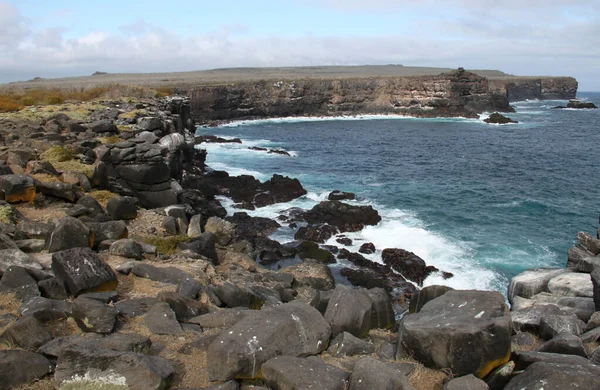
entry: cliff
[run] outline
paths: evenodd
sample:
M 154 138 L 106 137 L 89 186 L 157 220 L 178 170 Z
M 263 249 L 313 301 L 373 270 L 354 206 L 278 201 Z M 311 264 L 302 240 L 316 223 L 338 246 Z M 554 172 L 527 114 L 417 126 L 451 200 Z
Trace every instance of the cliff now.
M 203 122 L 297 116 L 325 116 L 375 114 L 395 114 L 422 117 L 476 117 L 478 113 L 485 111 L 511 111 L 506 92 L 491 88 L 487 78 L 461 69 L 437 75 L 406 77 L 374 77 L 334 79 L 266 80 L 254 82 L 242 82 L 224 85 L 199 86 L 189 90 L 193 115 Z
M 576 79 L 571 77 L 501 77 L 497 78 L 490 78 L 490 87 L 506 94 L 510 102 L 532 99 L 548 100 L 551 99 L 559 99 L 563 100 L 576 98 L 578 83 Z

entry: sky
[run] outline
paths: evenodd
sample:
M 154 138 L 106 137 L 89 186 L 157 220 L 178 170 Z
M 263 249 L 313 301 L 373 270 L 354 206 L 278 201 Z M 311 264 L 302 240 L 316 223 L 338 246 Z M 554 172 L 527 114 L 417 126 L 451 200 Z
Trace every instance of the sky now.
M 94 72 L 127 73 L 186 71 L 228 67 L 389 64 L 416 66 L 463 67 L 473 69 L 496 69 L 516 75 L 576 76 L 581 91 L 600 91 L 600 0 L 244 0 L 198 1 L 162 0 L 130 1 L 32 0 L 0 1 L 0 82 L 43 78 L 89 75 Z

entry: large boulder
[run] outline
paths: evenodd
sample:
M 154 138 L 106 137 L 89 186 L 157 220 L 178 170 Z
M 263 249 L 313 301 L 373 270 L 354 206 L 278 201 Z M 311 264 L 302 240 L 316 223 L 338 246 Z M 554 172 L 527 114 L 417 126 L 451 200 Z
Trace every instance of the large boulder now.
M 355 365 L 350 380 L 350 385 L 349 390 L 393 389 L 396 390 L 414 390 L 414 388 L 409 382 L 407 377 L 399 370 L 398 366 L 393 363 L 388 363 L 372 358 L 368 357 L 359 360 Z
M 536 389 L 553 390 L 575 389 L 582 390 L 594 390 L 600 388 L 600 367 L 591 364 L 587 365 L 577 365 L 554 363 L 537 362 L 528 367 L 524 372 L 511 380 L 504 389 L 507 390 L 532 390 Z
M 288 202 L 306 194 L 307 192 L 302 186 L 299 180 L 290 178 L 286 176 L 275 174 L 271 179 L 262 183 L 261 188 L 262 192 L 258 193 L 254 198 L 253 201 L 256 207 L 263 207 L 271 204 Z
M 111 291 L 115 289 L 118 283 L 116 274 L 107 263 L 106 263 L 96 254 L 89 249 L 79 248 L 75 248 L 58 252 L 52 254 L 52 269 L 57 277 L 65 282 L 68 292 L 72 295 L 78 295 L 83 292 L 90 291 Z
M 358 338 L 347 332 L 343 332 L 333 339 L 327 351 L 330 355 L 335 357 L 340 356 L 368 355 L 375 352 L 375 345 L 364 340 Z
M 255 377 L 259 374 L 262 364 L 274 357 L 280 355 L 295 356 L 306 356 L 315 355 L 323 351 L 327 346 L 331 333 L 331 329 L 329 325 L 317 310 L 306 304 L 296 301 L 283 305 L 267 308 L 246 317 L 216 338 L 209 346 L 207 356 L 209 363 L 209 379 L 213 381 L 224 381 L 232 379 L 238 376 L 249 378 Z
M 249 215 L 245 212 L 236 212 L 233 216 L 227 217 L 225 219 L 235 225 L 235 234 L 239 237 L 267 237 L 276 231 L 281 225 L 272 219 L 263 217 L 254 217 Z
M 310 224 L 326 223 L 336 227 L 342 232 L 350 232 L 359 231 L 363 229 L 365 225 L 377 225 L 381 220 L 381 218 L 376 210 L 371 206 L 357 206 L 351 205 L 337 201 L 324 201 L 315 206 L 310 210 L 304 213 L 303 216 Z
M 596 310 L 600 312 L 600 267 L 598 267 L 593 270 L 590 275 L 591 276 L 593 291 L 593 298 Z
M 95 240 L 92 230 L 86 225 L 78 219 L 71 217 L 65 217 L 58 222 L 58 224 L 52 233 L 46 239 L 48 251 L 51 253 L 65 250 L 73 248 L 89 248 L 94 246 Z
M 585 324 L 573 314 L 563 315 L 565 314 L 553 314 L 545 313 L 541 316 L 540 323 L 540 329 L 539 333 L 540 337 L 546 340 L 553 338 L 563 332 L 567 332 L 576 336 L 580 336 L 583 332 Z
M 41 324 L 38 320 L 31 316 L 27 316 L 20 319 L 6 328 L 0 335 L 0 344 L 8 345 L 25 349 L 35 349 L 43 345 L 51 340 L 51 335 Z
M 94 235 L 94 240 L 96 245 L 103 241 L 110 240 L 118 240 L 123 239 L 128 237 L 128 231 L 127 226 L 124 221 L 117 220 L 119 221 L 95 222 L 87 222 L 86 225 L 90 228 Z
M 580 244 L 594 255 L 600 254 L 600 239 L 595 238 L 590 234 L 586 232 L 579 232 L 577 236 Z
M 514 297 L 519 296 L 525 298 L 530 298 L 535 295 L 542 292 L 547 292 L 548 282 L 554 277 L 564 273 L 571 272 L 571 270 L 563 268 L 551 268 L 541 269 L 529 269 L 512 278 L 508 290 L 508 299 L 510 303 L 513 303 Z
M 33 202 L 36 194 L 36 188 L 35 181 L 31 176 L 25 175 L 17 175 L 6 175 L 0 176 L 0 188 L 4 196 L 4 200 L 10 203 L 25 202 Z
M 294 236 L 294 239 L 299 240 L 306 240 L 313 241 L 319 243 L 324 243 L 328 240 L 333 236 L 338 233 L 338 229 L 334 226 L 327 224 L 318 224 L 314 225 L 311 225 L 300 227 Z
M 396 248 L 392 249 L 387 248 L 382 251 L 382 260 L 384 264 L 389 266 L 396 271 L 403 275 L 407 280 L 411 280 L 419 285 L 422 285 L 424 281 L 431 272 L 428 268 L 424 260 L 415 254 L 405 250 Z
M 41 379 L 52 372 L 52 364 L 41 354 L 19 350 L 0 350 L 0 388 L 5 389 L 20 388 L 24 385 L 35 380 Z
M 572 297 L 593 297 L 593 285 L 589 274 L 572 272 L 558 275 L 549 280 L 548 285 L 548 290 L 551 294 Z
M 457 376 L 473 374 L 481 378 L 509 360 L 511 348 L 511 324 L 509 312 L 502 295 L 498 292 L 459 290 L 453 290 L 425 304 L 419 313 L 411 314 L 404 317 L 399 327 L 399 353 L 410 353 L 429 368 L 450 369 Z
M 328 390 L 344 390 L 348 388 L 348 382 L 349 374 L 343 370 L 334 366 L 326 364 L 321 360 L 317 358 L 305 358 L 290 356 L 278 356 L 269 360 L 261 366 L 261 369 L 267 385 L 273 388 L 281 390 L 317 389 Z
M 571 355 L 578 355 L 587 358 L 587 354 L 580 338 L 568 332 L 562 332 L 550 340 L 544 343 L 538 347 L 537 352 L 544 352 Z
M 106 210 L 109 216 L 115 220 L 128 220 L 136 218 L 137 214 L 137 208 L 136 206 L 137 202 L 136 198 L 119 196 L 114 196 L 107 201 Z
M 39 193 L 61 199 L 65 200 L 72 203 L 77 201 L 83 194 L 80 188 L 74 185 L 69 183 L 55 182 L 38 182 L 36 188 Z
M 59 357 L 55 373 L 55 379 L 59 384 L 84 380 L 99 383 L 124 385 L 133 390 L 160 390 L 167 389 L 171 378 L 174 372 L 174 368 L 168 360 L 159 357 L 130 352 L 123 352 L 92 348 L 80 347 L 75 347 L 66 351 Z
M 443 295 L 447 292 L 453 290 L 451 287 L 440 285 L 430 285 L 432 286 L 427 286 L 413 294 L 413 295 L 410 301 L 409 309 L 409 313 L 418 313 L 425 304 L 430 301 Z
M 568 259 L 566 267 L 570 269 L 575 272 L 585 272 L 590 273 L 595 267 L 600 266 L 600 258 L 596 257 L 594 254 L 584 247 L 580 245 L 576 245 L 568 249 Z
M 142 245 L 134 240 L 130 239 L 123 239 L 116 241 L 111 245 L 108 252 L 113 255 L 118 256 L 140 260 L 144 258 L 143 252 Z
M 111 333 L 115 326 L 117 320 L 118 310 L 113 306 L 108 305 L 96 300 L 87 298 L 81 296 L 74 300 L 73 311 L 72 315 L 80 329 L 81 329 L 85 332 L 91 332 L 103 334 Z
M 369 297 L 361 290 L 342 285 L 338 285 L 333 292 L 332 296 L 329 301 L 324 317 L 331 326 L 332 336 L 335 337 L 342 332 L 346 331 L 357 337 L 363 337 L 368 333 L 371 328 L 372 309 L 373 303 Z

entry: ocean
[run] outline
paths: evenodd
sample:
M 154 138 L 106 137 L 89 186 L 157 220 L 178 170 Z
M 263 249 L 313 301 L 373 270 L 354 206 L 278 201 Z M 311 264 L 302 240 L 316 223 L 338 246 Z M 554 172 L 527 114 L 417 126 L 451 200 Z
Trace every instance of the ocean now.
M 207 165 L 215 169 L 228 171 L 231 175 L 250 174 L 263 181 L 277 173 L 299 179 L 308 192 L 306 196 L 291 202 L 248 211 L 250 215 L 275 218 L 280 212 L 292 207 L 310 208 L 327 197 L 332 190 L 352 191 L 359 197 L 352 203 L 373 205 L 384 219 L 378 225 L 347 236 L 353 239 L 352 252 L 366 241 L 374 243 L 378 251 L 365 257 L 380 262 L 381 249 L 402 248 L 415 253 L 431 265 L 453 273 L 455 277 L 445 280 L 434 274 L 425 281 L 425 285 L 444 284 L 456 288 L 506 291 L 510 278 L 526 269 L 536 267 L 564 267 L 567 260 L 567 249 L 575 243 L 577 231 L 587 231 L 595 236 L 600 212 L 600 176 L 597 172 L 600 141 L 600 110 L 551 109 L 568 103 L 564 100 L 512 102 L 517 113 L 506 114 L 520 123 L 509 125 L 487 125 L 481 119 L 447 118 L 425 119 L 379 116 L 360 116 L 349 118 L 292 118 L 230 123 L 216 128 L 199 128 L 197 134 L 212 134 L 227 138 L 240 137 L 243 144 L 201 144 L 208 150 Z M 293 241 L 293 229 L 284 226 L 271 237 L 282 242 Z M 600 107 L 600 92 L 579 92 L 579 98 L 591 101 Z M 252 146 L 286 150 L 291 157 L 250 150 Z M 220 198 L 230 213 L 236 212 L 229 199 Z M 328 244 L 342 246 L 332 238 Z

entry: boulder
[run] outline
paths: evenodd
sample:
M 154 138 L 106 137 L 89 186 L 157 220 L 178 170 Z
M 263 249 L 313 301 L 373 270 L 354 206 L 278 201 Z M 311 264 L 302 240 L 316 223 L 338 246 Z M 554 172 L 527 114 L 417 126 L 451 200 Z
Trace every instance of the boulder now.
M 118 220 L 120 221 L 94 222 L 87 222 L 86 225 L 90 228 L 94 235 L 94 240 L 96 244 L 100 243 L 107 240 L 118 240 L 123 239 L 128 237 L 128 230 L 125 222 Z
M 482 380 L 471 374 L 461 377 L 452 379 L 444 385 L 443 390 L 490 390 L 489 386 Z
M 103 208 L 96 199 L 89 195 L 83 195 L 77 200 L 77 204 L 85 207 L 88 209 L 92 210 L 94 214 L 101 214 L 105 213 Z
M 357 289 L 342 285 L 338 285 L 334 290 L 325 312 L 324 317 L 331 326 L 332 337 L 336 337 L 339 334 L 346 331 L 360 338 L 365 336 L 371 328 L 372 309 L 373 303 L 368 295 Z
M 559 363 L 573 365 L 586 365 L 590 363 L 586 358 L 576 355 L 566 355 L 553 353 L 530 351 L 520 351 L 513 354 L 512 358 L 515 363 L 515 371 L 520 371 L 524 370 L 531 365 L 537 362 L 550 363 Z
M 505 390 L 515 390 L 532 389 L 557 390 L 572 389 L 576 388 L 582 390 L 592 390 L 600 388 L 600 367 L 590 365 L 575 365 L 537 362 L 528 367 L 524 372 L 511 380 L 505 388 Z
M 349 192 L 345 192 L 337 190 L 331 192 L 328 196 L 328 200 L 333 201 L 350 200 L 354 200 L 356 196 L 355 195 L 354 193 Z
M 561 332 L 556 336 L 540 345 L 537 350 L 539 352 L 555 353 L 569 355 L 578 355 L 587 358 L 587 354 L 580 338 L 568 332 Z
M 591 273 L 595 267 L 600 266 L 600 258 L 596 257 L 592 252 L 585 248 L 580 245 L 577 245 L 573 247 L 568 249 L 568 255 L 567 268 L 568 268 L 575 272 L 584 272 Z
M 50 357 L 58 358 L 65 352 L 74 347 L 85 347 L 98 350 L 102 349 L 107 350 L 126 352 L 149 353 L 152 343 L 148 337 L 132 333 L 114 333 L 104 337 L 93 334 L 88 334 L 83 337 L 78 335 L 61 337 L 56 338 L 39 348 L 37 352 Z
M 64 282 L 57 278 L 53 277 L 51 278 L 42 280 L 38 282 L 38 287 L 42 297 L 57 300 L 64 300 L 68 298 L 68 294 Z
M 69 183 L 55 182 L 38 182 L 36 188 L 37 192 L 49 196 L 65 200 L 72 203 L 77 201 L 84 193 L 79 188 L 74 185 Z
M 303 286 L 307 286 L 319 290 L 331 290 L 335 288 L 335 281 L 330 268 L 326 265 L 310 259 L 308 259 L 299 264 L 284 268 L 281 272 L 288 274 L 293 275 L 294 279 L 292 286 L 294 288 Z
M 285 248 L 289 248 L 296 252 L 297 255 L 302 259 L 313 259 L 319 262 L 326 264 L 331 264 L 336 263 L 335 257 L 330 251 L 320 248 L 318 244 L 314 242 L 310 241 L 293 241 L 284 245 Z
M 153 334 L 176 335 L 182 335 L 184 332 L 176 318 L 175 314 L 167 302 L 159 302 L 152 306 L 146 314 L 144 318 L 144 324 Z
M 600 311 L 595 311 L 589 319 L 584 330 L 586 332 L 587 332 L 596 328 L 600 327 Z
M 42 326 L 38 320 L 31 316 L 27 316 L 20 319 L 11 325 L 8 326 L 0 335 L 0 342 L 10 346 L 26 349 L 36 349 L 51 340 L 51 334 Z
M 147 313 L 153 305 L 159 302 L 157 298 L 151 297 L 143 297 L 141 298 L 135 298 L 123 300 L 116 302 L 115 305 L 119 311 L 119 315 L 120 315 L 126 318 L 132 318 L 136 317 L 141 316 Z
M 61 251 L 73 248 L 88 248 L 93 247 L 95 240 L 93 233 L 90 228 L 78 219 L 71 217 L 63 217 L 51 234 L 47 238 L 47 248 L 50 253 Z
M 418 313 L 425 304 L 430 301 L 443 295 L 447 292 L 453 290 L 451 287 L 439 285 L 430 285 L 432 286 L 427 286 L 414 293 L 410 301 L 409 313 Z
M 209 365 L 209 380 L 214 381 L 226 381 L 238 376 L 249 378 L 257 376 L 263 363 L 278 355 L 297 356 L 308 356 L 318 354 L 326 348 L 331 334 L 331 328 L 318 311 L 310 306 L 301 302 L 295 301 L 274 307 L 270 307 L 248 316 L 217 337 L 209 346 L 206 358 L 213 364 Z
M 186 242 L 182 242 L 177 245 L 180 250 L 190 250 L 209 259 L 213 264 L 217 264 L 219 260 L 216 252 L 215 243 L 215 237 L 211 232 L 206 232 L 201 234 L 197 237 L 191 240 Z
M 197 324 L 204 329 L 217 328 L 227 328 L 233 326 L 243 319 L 256 312 L 250 310 L 239 308 L 227 308 L 225 309 L 221 309 L 215 312 L 201 315 L 187 320 L 187 323 Z
M 26 302 L 20 307 L 19 311 L 22 316 L 30 316 L 35 318 L 40 321 L 45 322 L 58 319 L 64 319 L 72 314 L 72 308 L 73 304 L 71 302 L 54 299 L 49 299 L 41 297 L 36 297 Z
M 42 266 L 30 256 L 19 249 L 5 249 L 0 251 L 0 272 L 3 273 L 11 266 L 17 266 L 22 267 L 28 269 L 37 270 L 41 270 Z
M 116 125 L 114 124 L 112 120 L 108 119 L 103 119 L 98 121 L 97 121 L 87 125 L 90 130 L 95 133 L 114 133 L 114 134 L 118 133 L 118 129 Z
M 513 361 L 509 361 L 509 362 L 499 367 L 486 377 L 486 384 L 493 390 L 502 390 L 515 374 L 514 373 L 515 364 Z
M 327 353 L 334 357 L 343 356 L 368 355 L 375 352 L 375 345 L 366 341 L 360 339 L 347 332 L 341 332 L 330 344 Z
M 203 232 L 203 221 L 202 214 L 197 214 L 193 216 L 192 216 L 189 223 L 187 231 L 187 235 L 194 238 L 200 236 Z
M 587 232 L 579 232 L 577 236 L 579 242 L 583 247 L 589 251 L 594 255 L 600 254 L 600 239 L 595 238 Z
M 174 368 L 168 360 L 159 357 L 130 352 L 122 352 L 91 348 L 80 347 L 70 349 L 62 354 L 58 360 L 55 372 L 55 380 L 60 384 L 82 380 L 104 383 L 109 383 L 125 385 L 134 390 L 162 390 L 167 388 L 174 372 Z
M 114 196 L 107 201 L 106 210 L 108 215 L 115 220 L 128 220 L 133 219 L 137 217 L 137 199 L 130 197 L 118 196 Z
M 403 318 L 398 332 L 399 342 L 399 354 L 411 353 L 427 367 L 452 370 L 457 376 L 473 374 L 481 378 L 509 360 L 511 347 L 511 321 L 503 296 L 498 292 L 452 290 L 424 305 L 419 313 L 409 314 Z
M 368 242 L 370 243 L 363 243 L 360 247 L 358 251 L 360 253 L 366 254 L 370 254 L 375 253 L 376 249 L 374 245 L 375 244 Z
M 86 174 L 81 172 L 73 171 L 65 171 L 61 174 L 61 178 L 63 182 L 76 186 L 83 191 L 88 192 L 92 189 L 90 182 Z M 92 199 L 94 198 L 89 197 Z
M 27 238 L 32 239 L 45 239 L 47 235 L 53 231 L 54 227 L 53 225 L 45 223 L 30 221 L 21 221 L 18 225 L 19 231 L 24 234 Z
M 12 175 L 6 175 L 0 176 L 0 188 L 4 195 L 4 200 L 10 203 L 27 202 L 33 202 L 36 194 L 36 185 L 35 181 L 31 176 L 14 174 Z
M 237 212 L 232 216 L 225 219 L 235 225 L 235 234 L 240 237 L 267 237 L 276 231 L 281 225 L 272 219 L 263 217 L 253 217 L 244 212 Z
M 589 274 L 585 273 L 578 273 L 572 272 L 558 275 L 549 280 L 548 285 L 548 290 L 551 294 L 574 297 L 593 297 L 593 285 Z
M 20 388 L 30 382 L 41 379 L 52 372 L 52 364 L 42 355 L 31 352 L 19 350 L 0 350 L 0 388 L 5 389 Z
M 93 299 L 85 298 L 81 296 L 74 300 L 73 311 L 72 315 L 80 329 L 86 332 L 91 332 L 104 334 L 111 333 L 115 326 L 117 320 L 118 310 L 113 306 L 108 305 Z
M 21 302 L 25 302 L 32 298 L 41 296 L 38 288 L 36 280 L 29 274 L 25 268 L 14 266 L 9 266 L 0 280 L 0 293 L 14 293 Z
M 313 224 L 315 225 L 310 225 L 299 228 L 295 234 L 293 239 L 300 240 L 306 240 L 313 241 L 319 243 L 324 243 L 328 240 L 333 236 L 338 233 L 338 229 L 334 226 L 327 224 Z
M 593 298 L 595 305 L 595 307 L 596 311 L 600 311 L 600 267 L 598 267 L 593 270 L 590 275 L 591 276 L 593 291 Z
M 371 316 L 371 328 L 374 329 L 378 328 L 383 329 L 390 329 L 396 325 L 395 314 L 393 310 L 390 297 L 384 289 L 380 288 L 374 288 L 367 290 L 360 290 L 368 296 L 372 303 Z
M 350 380 L 350 385 L 349 390 L 393 389 L 396 390 L 414 390 L 414 387 L 409 383 L 408 379 L 398 368 L 398 364 L 382 362 L 373 358 L 368 357 L 359 360 L 355 365 Z M 465 388 L 460 389 L 465 390 Z
M 180 280 L 179 284 L 178 284 L 176 292 L 182 296 L 191 299 L 196 299 L 199 293 L 202 289 L 202 285 L 200 283 L 190 276 Z
M 404 276 L 407 280 L 411 280 L 419 285 L 422 285 L 424 281 L 430 273 L 430 271 L 427 267 L 425 261 L 413 253 L 402 249 L 384 249 L 382 252 L 382 260 L 385 265 L 387 265 Z
M 550 294 L 551 293 L 541 293 L 532 297 L 533 304 L 539 304 L 550 303 L 555 305 L 565 312 L 574 314 L 583 321 L 587 322 L 595 311 L 595 306 L 592 297 L 574 297 Z
M 582 334 L 580 337 L 580 341 L 581 340 L 583 344 L 593 343 L 598 341 L 599 338 L 600 340 L 600 330 L 599 328 L 595 328 Z
M 270 387 L 281 390 L 312 389 L 312 388 L 326 390 L 344 390 L 348 388 L 348 382 L 349 374 L 342 369 L 326 364 L 321 360 L 317 358 L 312 359 L 290 356 L 277 356 L 262 364 L 261 368 L 266 384 Z
M 183 280 L 189 278 L 193 278 L 190 274 L 176 267 L 157 267 L 144 263 L 136 263 L 132 270 L 133 274 L 139 277 L 145 278 L 163 283 L 177 285 Z
M 52 254 L 52 269 L 57 277 L 65 282 L 67 289 L 70 294 L 75 296 L 87 291 L 111 291 L 115 289 L 118 283 L 116 273 L 100 257 L 89 249 L 79 248 L 75 248 L 57 252 Z
M 560 333 L 565 332 L 578 336 L 582 335 L 585 324 L 574 315 L 573 314 L 567 315 L 551 314 L 545 313 L 541 316 L 540 323 L 540 327 L 539 336 L 545 340 L 549 340 L 559 335 Z
M 260 309 L 264 303 L 264 300 L 247 287 L 239 287 L 228 282 L 220 285 L 213 285 L 209 287 L 209 290 L 213 292 L 219 299 L 224 306 L 229 307 L 243 307 L 255 309 Z
M 377 225 L 381 220 L 381 218 L 376 210 L 371 206 L 358 206 L 350 205 L 337 201 L 324 201 L 315 206 L 310 210 L 304 213 L 303 216 L 310 224 L 326 223 L 336 227 L 342 232 L 350 232 L 359 231 L 363 229 L 365 225 Z
M 111 245 L 108 252 L 113 255 L 118 256 L 140 260 L 144 258 L 142 246 L 134 240 L 130 239 L 123 239 L 116 241 Z
M 594 103 L 590 102 L 586 102 L 576 99 L 570 99 L 567 105 L 567 108 L 576 109 L 596 109 L 598 108 Z
M 173 311 L 178 321 L 185 322 L 189 319 L 206 313 L 209 311 L 208 306 L 204 303 L 191 299 L 186 298 L 173 291 L 162 291 L 156 296 L 159 301 L 167 303 Z
M 525 307 L 521 309 L 513 309 L 510 314 L 514 330 L 529 332 L 536 334 L 538 334 L 540 329 L 541 316 L 553 314 L 564 315 L 569 315 L 569 313 L 562 310 L 555 304 L 542 304 L 533 302 L 530 306 Z M 517 302 L 518 297 L 516 297 L 514 302 Z
M 542 268 L 527 270 L 512 278 L 508 290 L 508 301 L 512 304 L 515 296 L 519 296 L 525 298 L 530 298 L 535 295 L 542 292 L 547 292 L 548 282 L 553 278 L 564 273 L 573 272 L 568 269 L 562 268 Z
M 496 112 L 496 113 L 491 114 L 488 118 L 484 119 L 484 122 L 490 124 L 508 124 L 519 123 L 516 121 L 512 120 L 512 119 L 501 114 Z

